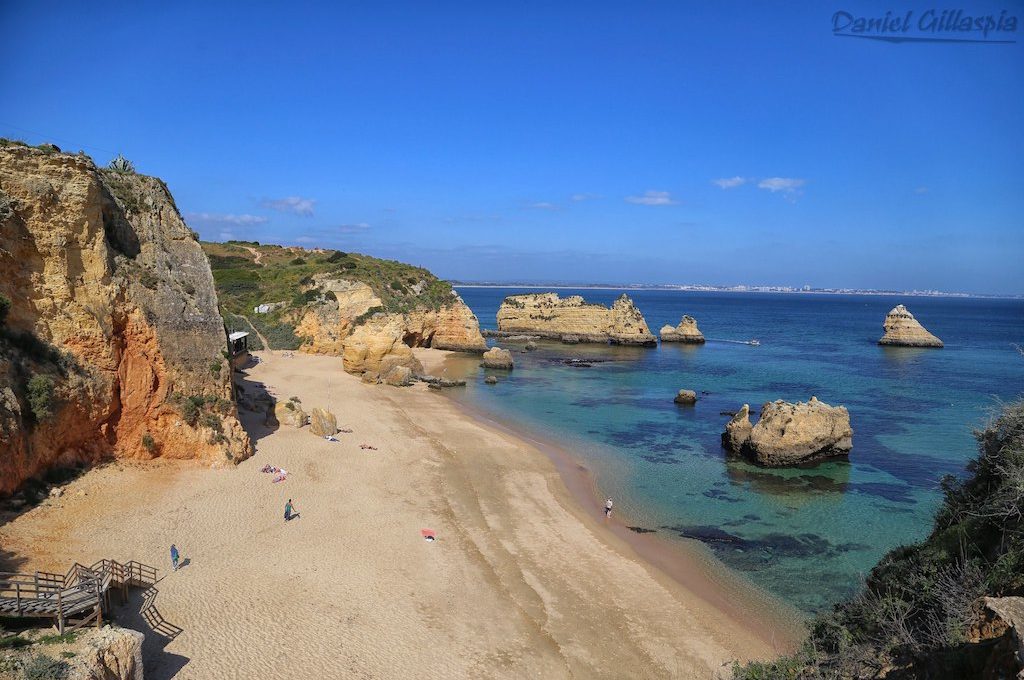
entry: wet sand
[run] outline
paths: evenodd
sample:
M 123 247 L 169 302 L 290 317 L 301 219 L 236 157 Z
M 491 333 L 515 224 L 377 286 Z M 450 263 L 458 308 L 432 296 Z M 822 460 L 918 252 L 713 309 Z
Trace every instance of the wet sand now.
M 606 526 L 587 495 L 585 474 L 570 474 L 572 462 L 500 425 L 483 421 L 421 384 L 407 389 L 366 385 L 342 372 L 337 357 L 263 355 L 266 360 L 247 372 L 249 385 L 258 380 L 282 399 L 297 395 L 305 408 L 327 407 L 352 434 L 339 434 L 340 443 L 327 442 L 302 429 L 262 427 L 262 415 L 241 413 L 256 438 L 256 456 L 232 469 L 210 469 L 192 464 L 106 465 L 68 484 L 62 498 L 52 499 L 0 526 L 4 555 L 20 569 L 65 570 L 73 560 L 88 563 L 102 557 L 138 560 L 162 568 L 155 607 L 176 637 L 160 638 L 126 607 L 120 619 L 146 632 L 147 678 L 401 678 L 642 677 L 707 678 L 727 675 L 732 659 L 765 658 L 792 645 L 797 626 L 772 612 L 767 600 L 727 578 L 715 577 L 716 563 L 669 549 L 614 522 Z M 258 470 L 267 462 L 288 469 L 289 478 L 278 485 Z M 173 541 L 181 550 L 185 567 L 169 574 L 168 548 Z M 282 515 L 286 499 L 292 498 L 301 517 L 286 524 Z M 422 353 L 428 370 L 440 369 L 443 353 Z M 424 527 L 438 532 L 433 544 L 420 537 Z

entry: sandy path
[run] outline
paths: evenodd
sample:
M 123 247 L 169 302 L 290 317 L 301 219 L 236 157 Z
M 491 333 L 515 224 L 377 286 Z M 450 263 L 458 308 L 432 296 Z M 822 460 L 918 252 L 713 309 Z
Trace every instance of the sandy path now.
M 327 406 L 353 431 L 334 444 L 285 427 L 271 432 L 251 421 L 258 436 L 256 456 L 233 469 L 108 465 L 72 482 L 63 498 L 49 501 L 0 528 L 3 549 L 29 560 L 19 568 L 65 569 L 73 560 L 134 559 L 165 568 L 169 543 L 176 542 L 189 564 L 160 581 L 157 607 L 165 620 L 183 630 L 174 640 L 147 638 L 147 678 L 542 678 L 710 677 L 731 659 L 770 655 L 769 644 L 616 546 L 596 524 L 580 518 L 550 460 L 524 442 L 470 419 L 444 398 L 419 386 L 404 389 L 367 385 L 341 372 L 338 358 L 298 355 L 290 359 L 264 353 L 265 361 L 249 371 L 249 379 L 263 382 L 281 397 L 298 396 L 305 407 Z M 289 480 L 277 485 L 258 470 L 267 462 L 289 469 Z M 289 496 L 302 516 L 286 525 L 281 515 Z M 438 531 L 438 542 L 424 542 L 419 533 L 425 526 Z M 360 442 L 378 446 L 376 451 L 360 450 Z

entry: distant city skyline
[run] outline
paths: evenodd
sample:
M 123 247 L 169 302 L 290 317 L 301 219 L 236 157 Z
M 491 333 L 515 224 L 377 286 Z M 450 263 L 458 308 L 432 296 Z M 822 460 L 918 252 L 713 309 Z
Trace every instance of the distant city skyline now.
M 877 9 L 806 2 L 767 6 L 654 2 L 640 6 L 605 2 L 532 7 L 450 4 L 247 6 L 244 11 L 189 2 L 158 6 L 57 2 L 0 4 L 0 25 L 22 27 L 0 42 L 0 135 L 87 152 L 101 165 L 122 152 L 143 172 L 166 180 L 187 222 L 206 240 L 238 239 L 349 250 L 416 263 L 453 280 L 700 282 L 825 288 L 915 290 L 1020 295 L 1024 285 L 1024 44 L 898 44 L 833 36 L 835 11 L 875 17 Z M 977 2 L 972 15 L 1024 14 L 1021 3 Z M 924 13 L 932 6 L 910 1 L 891 10 Z

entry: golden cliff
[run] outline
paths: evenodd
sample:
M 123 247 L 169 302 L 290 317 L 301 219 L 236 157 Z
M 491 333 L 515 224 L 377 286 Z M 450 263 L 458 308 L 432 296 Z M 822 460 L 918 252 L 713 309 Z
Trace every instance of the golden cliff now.
M 379 311 L 383 303 L 368 284 L 344 280 L 323 278 L 319 282 L 322 288 L 333 292 L 335 300 L 328 298 L 306 310 L 295 332 L 303 340 L 302 350 L 314 353 L 343 355 L 344 370 L 355 374 L 372 373 L 383 377 L 395 366 L 405 366 L 417 373 L 423 369 L 413 356 L 411 348 L 421 347 L 470 352 L 484 352 L 488 347 L 480 332 L 478 320 L 466 304 L 453 292 L 451 301 L 437 308 L 416 308 L 404 313 Z
M 622 294 L 610 308 L 600 304 L 588 303 L 580 296 L 571 296 L 563 299 L 556 293 L 541 293 L 508 296 L 502 303 L 497 314 L 498 331 L 510 333 L 524 333 L 571 342 L 586 342 L 631 345 L 656 345 L 656 337 L 651 334 L 642 314 L 626 294 Z
M 10 492 L 26 479 L 53 467 L 94 461 L 109 456 L 142 459 L 158 457 L 197 458 L 216 463 L 241 460 L 250 455 L 250 442 L 236 419 L 224 329 L 208 262 L 163 183 L 155 178 L 98 169 L 88 157 L 7 144 L 0 146 L 0 295 L 10 299 L 10 312 L 0 322 L 0 493 Z

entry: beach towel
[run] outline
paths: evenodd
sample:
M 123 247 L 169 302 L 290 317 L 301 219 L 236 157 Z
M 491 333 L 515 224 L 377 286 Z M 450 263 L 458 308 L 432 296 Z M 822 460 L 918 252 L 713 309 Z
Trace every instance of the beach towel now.
M 432 542 L 436 540 L 436 533 L 434 530 L 426 528 L 421 529 L 421 534 L 426 541 L 430 541 Z
M 325 434 L 324 439 L 331 442 L 336 442 L 340 441 L 338 439 L 331 435 L 326 435 Z
M 272 480 L 273 483 L 276 483 L 284 481 L 287 479 L 288 473 L 285 469 L 280 469 L 277 473 Z

